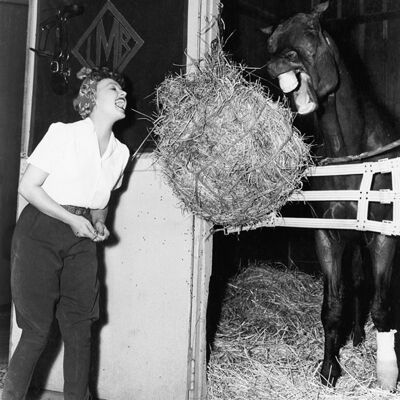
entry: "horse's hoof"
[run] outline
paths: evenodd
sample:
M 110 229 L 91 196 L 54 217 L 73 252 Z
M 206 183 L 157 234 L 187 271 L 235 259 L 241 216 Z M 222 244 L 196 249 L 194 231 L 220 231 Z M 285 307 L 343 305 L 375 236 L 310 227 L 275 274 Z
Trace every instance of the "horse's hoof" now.
M 335 387 L 338 379 L 341 375 L 341 370 L 339 365 L 331 364 L 326 367 L 322 367 L 320 373 L 320 375 L 321 383 L 326 386 L 331 387 Z
M 321 382 L 323 385 L 328 387 L 333 388 L 335 387 L 338 379 L 338 377 L 326 377 L 321 374 L 320 373 L 320 378 Z

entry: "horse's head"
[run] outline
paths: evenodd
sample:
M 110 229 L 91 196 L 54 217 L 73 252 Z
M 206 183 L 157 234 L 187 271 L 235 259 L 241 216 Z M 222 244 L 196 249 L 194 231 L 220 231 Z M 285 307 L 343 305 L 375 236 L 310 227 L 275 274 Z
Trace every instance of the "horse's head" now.
M 268 49 L 271 57 L 267 63 L 268 71 L 273 78 L 278 78 L 280 87 L 284 93 L 293 93 L 293 99 L 299 114 L 307 114 L 314 111 L 317 107 L 320 99 L 335 91 L 338 85 L 339 79 L 335 55 L 336 49 L 333 43 L 326 33 L 322 31 L 319 20 L 320 16 L 329 7 L 329 1 L 318 4 L 310 14 L 298 14 L 280 24 L 274 29 L 263 29 L 264 33 L 269 34 Z

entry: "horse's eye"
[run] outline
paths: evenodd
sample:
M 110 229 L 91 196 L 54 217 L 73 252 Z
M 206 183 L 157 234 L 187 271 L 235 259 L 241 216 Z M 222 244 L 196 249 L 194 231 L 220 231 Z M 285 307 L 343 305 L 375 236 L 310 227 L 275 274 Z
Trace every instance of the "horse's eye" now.
M 292 61 L 297 59 L 297 52 L 293 50 L 286 52 L 285 55 L 286 58 Z

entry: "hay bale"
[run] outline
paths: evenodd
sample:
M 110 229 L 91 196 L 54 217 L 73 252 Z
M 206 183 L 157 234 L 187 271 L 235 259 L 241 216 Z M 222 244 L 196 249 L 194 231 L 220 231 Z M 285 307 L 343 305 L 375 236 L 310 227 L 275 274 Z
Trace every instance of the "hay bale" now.
M 254 224 L 272 218 L 288 200 L 289 196 L 301 188 L 305 170 L 311 163 L 309 148 L 299 131 L 292 126 L 293 116 L 286 104 L 273 101 L 259 82 L 249 82 L 244 77 L 246 70 L 243 66 L 234 64 L 228 61 L 221 48 L 215 47 L 213 53 L 196 65 L 196 70 L 187 74 L 167 77 L 157 89 L 157 101 L 161 106 L 152 131 L 158 139 L 156 153 L 167 181 L 185 209 L 215 224 L 225 227 L 235 227 Z
M 282 265 L 257 263 L 252 265 L 230 281 L 223 305 L 221 317 L 208 366 L 208 400 L 291 400 L 390 400 L 398 399 L 400 395 L 387 392 L 377 388 L 375 366 L 376 344 L 375 338 L 376 332 L 370 319 L 366 327 L 366 341 L 355 349 L 350 341 L 341 349 L 340 358 L 343 374 L 334 390 L 322 385 L 318 374 L 323 356 L 323 331 L 320 319 L 320 310 L 322 299 L 322 279 L 288 269 Z

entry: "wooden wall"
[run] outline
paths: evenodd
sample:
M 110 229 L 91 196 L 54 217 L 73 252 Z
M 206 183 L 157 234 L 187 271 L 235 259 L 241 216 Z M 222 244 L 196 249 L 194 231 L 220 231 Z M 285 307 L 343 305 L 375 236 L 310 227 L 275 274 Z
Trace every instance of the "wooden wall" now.
M 144 42 L 142 46 L 122 72 L 127 79 L 128 97 L 128 105 L 135 108 L 145 115 L 152 116 L 155 110 L 154 95 L 154 88 L 160 84 L 167 74 L 177 72 L 184 63 L 185 58 L 184 49 L 186 42 L 186 19 L 185 15 L 186 7 L 186 0 L 165 0 L 158 2 L 143 0 L 111 0 L 113 4 Z M 70 122 L 81 118 L 72 108 L 72 102 L 77 93 L 81 81 L 76 79 L 76 72 L 81 68 L 82 64 L 75 55 L 71 53 L 71 74 L 69 91 L 65 94 L 59 96 L 53 92 L 50 83 L 49 59 L 36 56 L 36 68 L 34 92 L 34 105 L 32 126 L 31 149 L 33 149 L 46 132 L 50 123 L 57 121 Z M 89 1 L 77 0 L 73 2 L 84 6 L 84 13 L 71 19 L 68 25 L 70 46 L 72 50 L 106 4 L 108 0 L 93 0 Z M 134 151 L 146 135 L 151 124 L 139 114 L 129 111 L 125 120 L 115 125 L 115 134 Z M 38 23 L 56 14 L 56 11 L 72 1 L 64 0 L 39 0 L 39 8 Z M 111 48 L 108 59 L 103 51 L 101 64 L 111 66 L 115 50 Z M 109 26 L 105 26 L 105 36 L 103 46 L 112 45 Z M 54 32 L 50 32 L 47 49 L 52 50 L 54 43 Z
M 0 1 L 0 128 L 0 305 L 10 303 L 9 273 L 11 238 L 16 219 L 17 191 L 19 172 L 21 133 L 24 86 L 25 54 L 28 8 L 28 1 Z

